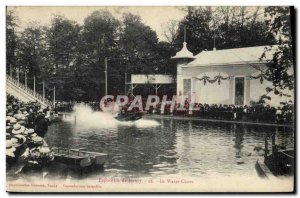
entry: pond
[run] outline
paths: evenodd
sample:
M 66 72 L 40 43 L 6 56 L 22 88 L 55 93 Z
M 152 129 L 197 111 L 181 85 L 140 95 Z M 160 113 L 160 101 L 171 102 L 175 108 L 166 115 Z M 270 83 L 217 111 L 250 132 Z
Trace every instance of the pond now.
M 75 123 L 75 115 L 64 119 L 62 123 L 54 123 L 50 126 L 45 138 L 49 146 L 67 147 L 97 152 L 102 152 L 108 154 L 103 175 L 114 177 L 131 176 L 135 177 L 142 176 L 181 175 L 201 177 L 201 176 L 218 175 L 223 176 L 238 175 L 253 176 L 258 177 L 254 167 L 255 163 L 258 159 L 263 159 L 263 151 L 256 148 L 264 148 L 265 138 L 270 136 L 275 133 L 277 144 L 293 147 L 294 141 L 294 134 L 292 128 L 275 127 L 271 126 L 247 125 L 220 123 L 209 123 L 201 121 L 182 120 L 174 119 L 142 119 L 135 122 L 119 122 L 110 117 L 99 112 L 85 112 L 81 115 L 77 114 Z M 269 144 L 272 144 L 269 137 Z

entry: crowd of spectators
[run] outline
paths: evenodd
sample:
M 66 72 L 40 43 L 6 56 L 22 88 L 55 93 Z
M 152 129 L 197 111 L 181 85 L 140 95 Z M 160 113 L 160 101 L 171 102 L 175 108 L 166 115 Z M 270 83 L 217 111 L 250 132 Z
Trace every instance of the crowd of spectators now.
M 149 113 L 161 114 L 166 115 L 187 116 L 196 117 L 204 119 L 229 120 L 243 121 L 256 122 L 279 123 L 293 123 L 293 107 L 292 105 L 280 107 L 276 108 L 269 105 L 258 104 L 246 105 L 242 106 L 230 105 L 204 104 L 198 103 L 194 104 L 194 108 L 197 108 L 197 110 L 190 110 L 189 105 L 186 103 L 183 110 L 179 108 L 180 104 L 176 104 L 172 112 L 170 104 L 166 104 L 165 108 L 162 109 L 162 104 L 158 103 L 155 108 L 150 108 Z
M 44 140 L 44 136 L 47 131 L 50 124 L 50 112 L 49 108 L 42 109 L 40 104 L 36 102 L 30 102 L 26 103 L 22 102 L 10 95 L 7 95 L 6 112 L 6 160 L 7 170 L 9 174 L 14 168 L 12 168 L 18 166 L 18 173 L 27 170 L 34 168 L 40 168 L 48 164 L 54 159 L 53 153 Z
M 243 105 L 245 106 L 238 105 L 206 104 L 196 103 L 193 107 L 200 109 L 192 111 L 189 108 L 189 104 L 186 102 L 184 106 L 185 111 L 179 109 L 180 104 L 176 104 L 172 112 L 171 108 L 171 104 L 168 102 L 162 110 L 162 103 L 159 103 L 154 107 L 151 106 L 147 113 L 154 114 L 166 115 L 187 116 L 196 117 L 204 119 L 229 120 L 244 121 L 255 122 L 278 123 L 293 123 L 294 105 L 283 105 L 280 107 L 271 107 L 273 106 L 257 103 L 253 103 L 250 105 Z M 57 110 L 61 112 L 71 112 L 76 102 L 61 102 L 57 104 Z M 96 111 L 100 110 L 99 106 L 99 102 L 87 102 L 87 104 L 92 107 L 92 109 Z M 143 105 L 144 111 L 146 106 L 146 99 L 143 99 Z M 133 108 L 134 112 L 138 108 Z M 131 105 L 129 103 L 127 106 Z

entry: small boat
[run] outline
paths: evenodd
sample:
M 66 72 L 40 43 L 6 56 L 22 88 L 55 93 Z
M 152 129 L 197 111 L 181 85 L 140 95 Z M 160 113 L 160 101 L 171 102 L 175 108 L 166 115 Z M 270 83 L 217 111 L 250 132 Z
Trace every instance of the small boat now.
M 271 155 L 266 156 L 264 162 L 274 174 L 275 175 L 293 175 L 294 173 L 294 149 L 279 150 L 275 149 L 277 150 L 273 151 Z
M 123 112 L 125 111 L 118 113 L 114 118 L 118 120 L 119 121 L 134 121 L 138 120 L 142 118 L 143 114 L 142 112 Z
M 53 122 L 61 122 L 63 118 L 63 114 L 57 113 L 59 114 L 54 114 L 50 116 L 50 121 Z
M 265 147 L 264 152 L 265 150 L 264 158 L 263 162 L 260 160 L 257 161 L 255 165 L 258 175 L 262 176 L 263 177 L 270 177 L 267 175 L 279 176 L 281 175 L 290 176 L 294 175 L 294 164 L 295 160 L 294 155 L 294 148 L 292 148 L 286 149 L 286 147 L 280 146 L 275 144 L 275 135 L 272 135 L 272 146 L 271 153 L 269 153 L 268 142 L 267 137 L 265 140 Z

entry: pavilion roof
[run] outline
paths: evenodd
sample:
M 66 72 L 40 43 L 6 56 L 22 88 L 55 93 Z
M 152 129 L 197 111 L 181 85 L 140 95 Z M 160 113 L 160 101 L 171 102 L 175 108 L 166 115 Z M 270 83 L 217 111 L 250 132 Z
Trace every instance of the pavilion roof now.
M 262 55 L 264 51 L 269 47 L 267 46 L 260 46 L 240 48 L 226 49 L 221 50 L 203 51 L 198 54 L 195 56 L 195 60 L 192 61 L 186 65 L 187 67 L 198 66 L 215 66 L 236 65 L 240 65 L 260 63 L 266 63 L 266 62 L 271 60 L 275 51 L 278 49 L 278 46 L 274 45 L 276 46 L 272 46 L 271 50 L 266 52 L 265 56 L 266 57 L 261 60 Z

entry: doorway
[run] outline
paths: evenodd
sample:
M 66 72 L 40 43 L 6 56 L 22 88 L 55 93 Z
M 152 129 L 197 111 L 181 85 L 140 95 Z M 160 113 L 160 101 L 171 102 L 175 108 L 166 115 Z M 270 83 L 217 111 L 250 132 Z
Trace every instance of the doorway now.
M 236 77 L 235 80 L 235 105 L 244 105 L 244 90 L 245 78 L 243 77 Z

